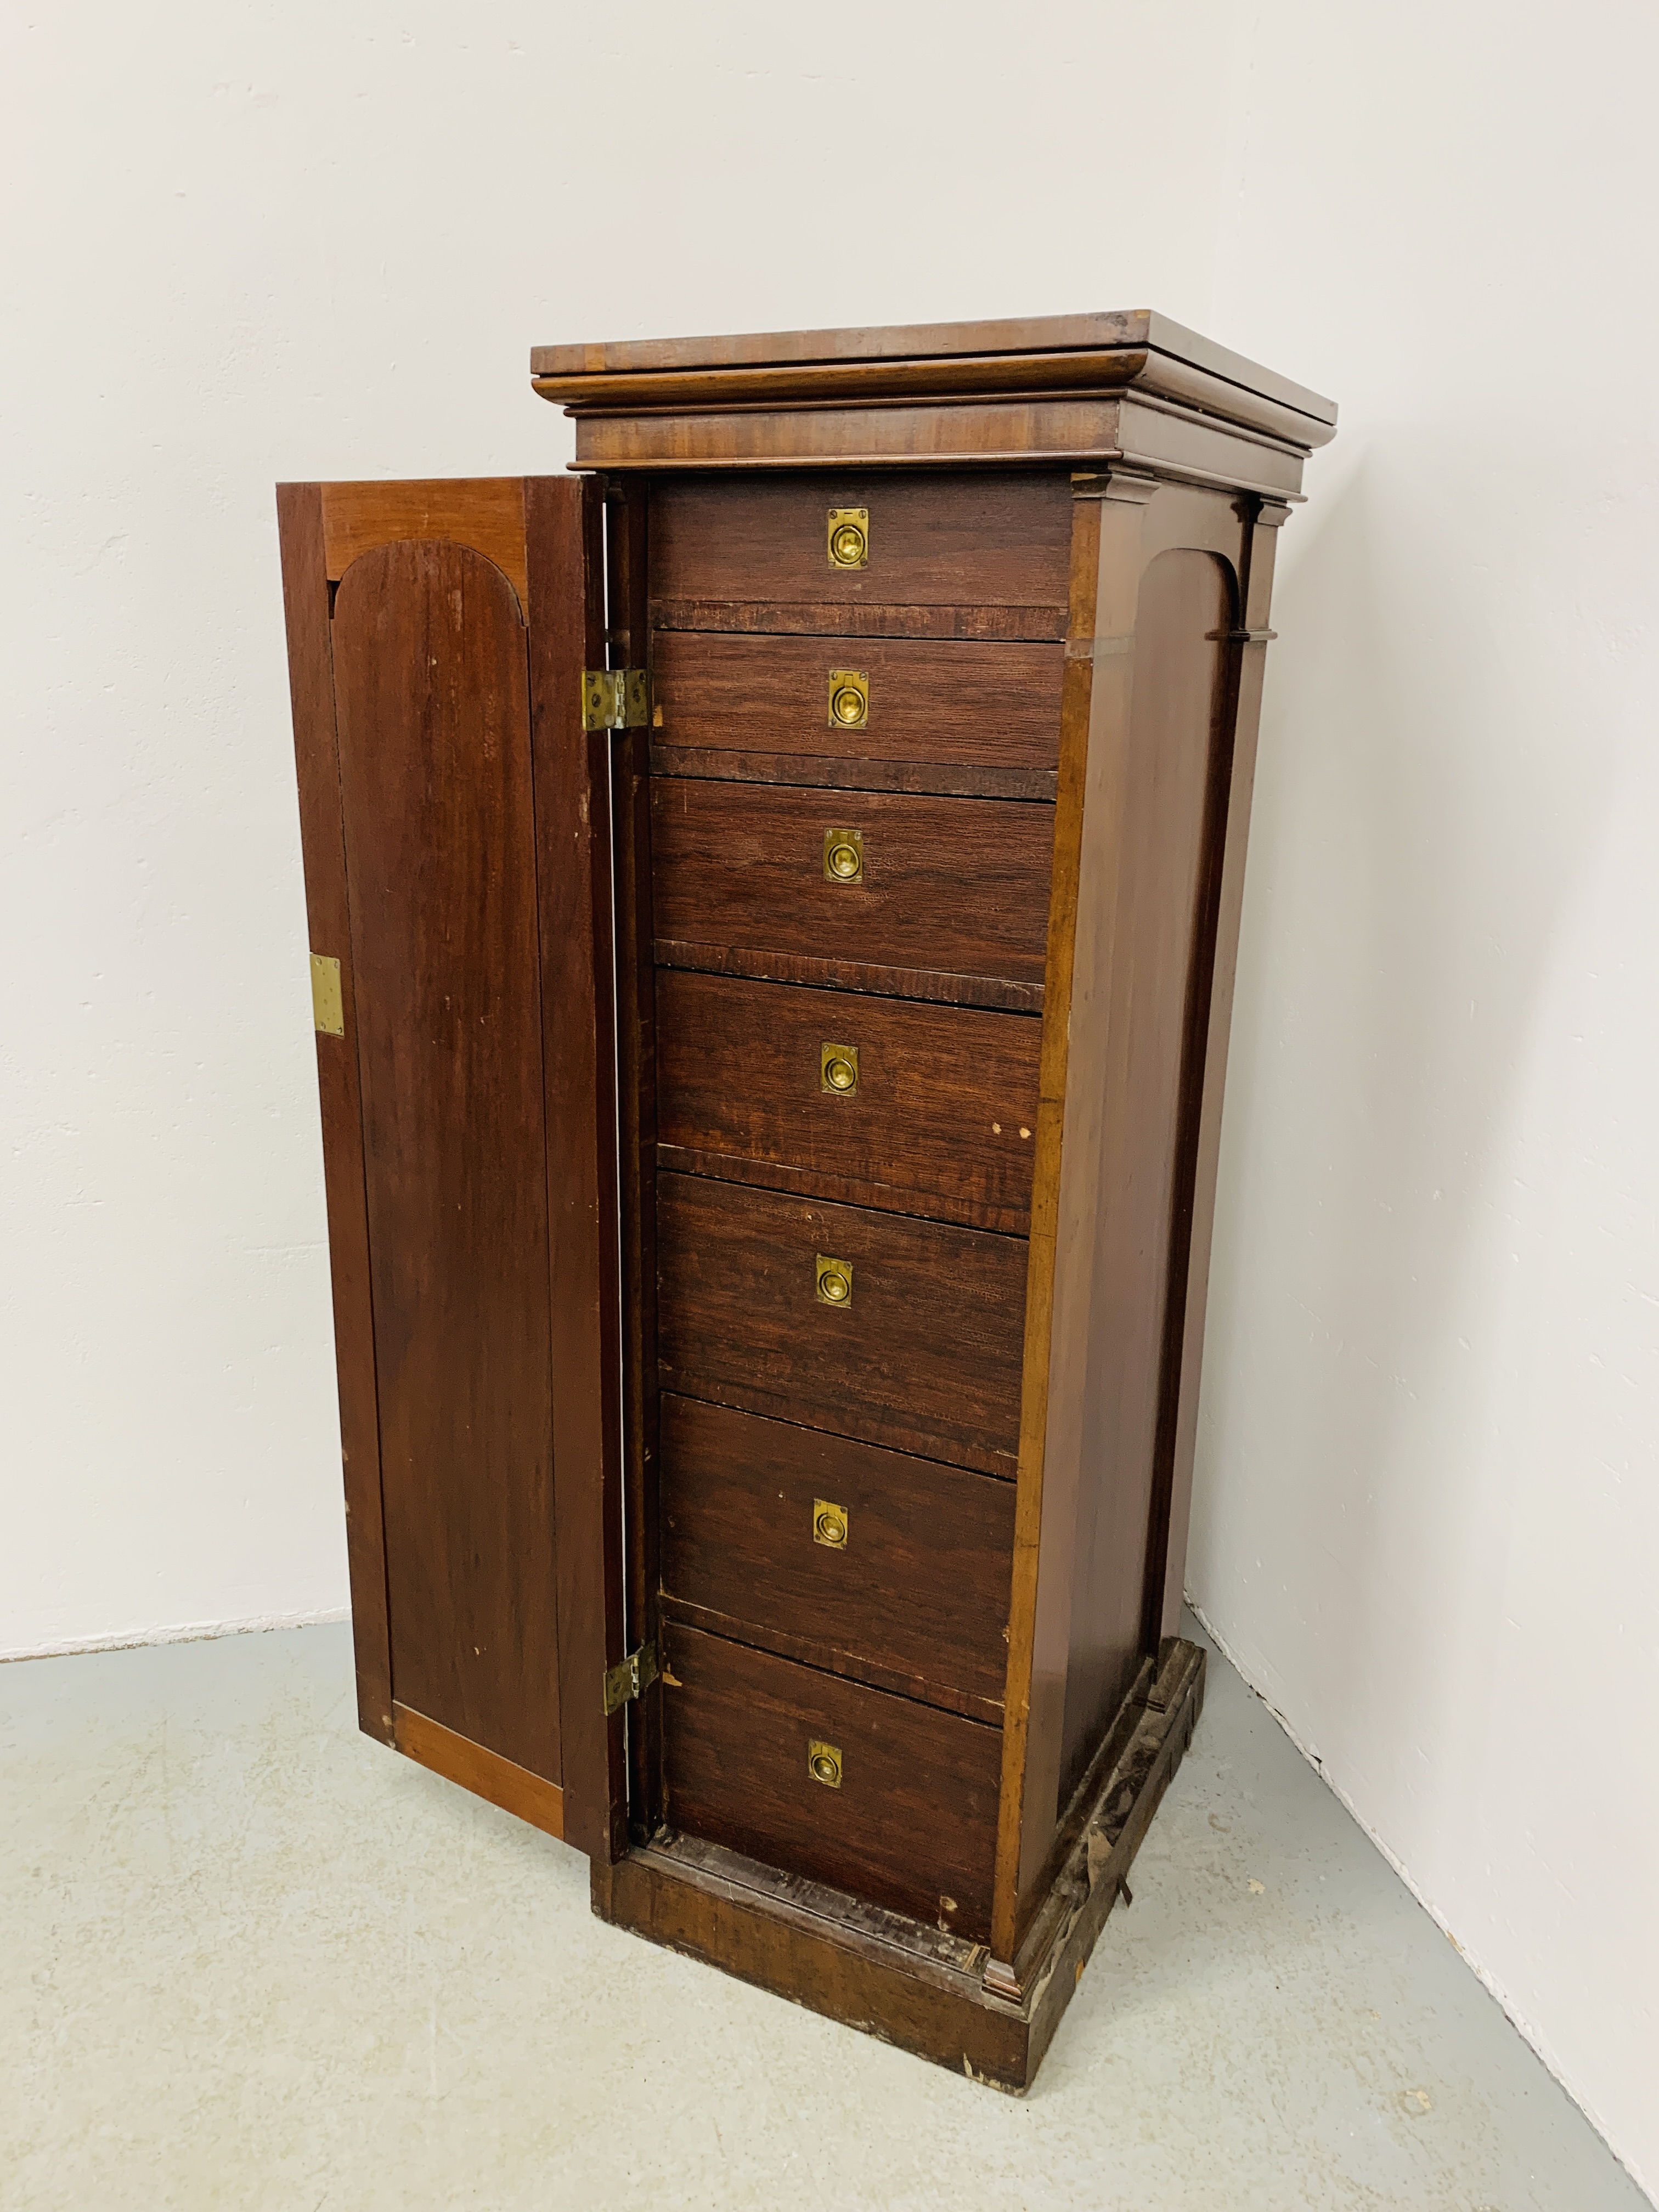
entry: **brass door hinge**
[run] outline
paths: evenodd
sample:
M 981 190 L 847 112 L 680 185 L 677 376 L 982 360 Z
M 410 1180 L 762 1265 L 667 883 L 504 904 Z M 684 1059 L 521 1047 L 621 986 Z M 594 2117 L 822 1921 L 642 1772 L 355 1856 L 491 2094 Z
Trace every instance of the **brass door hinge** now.
M 647 726 L 650 719 L 649 678 L 645 669 L 623 669 L 607 671 L 583 671 L 583 727 L 589 732 Z
M 626 1704 L 637 1698 L 658 1678 L 659 1669 L 654 1643 L 648 1641 L 605 1672 L 603 1680 L 604 1710 L 607 1718 Z
M 310 959 L 314 1024 L 317 1033 L 343 1037 L 344 1032 L 341 963 L 337 957 L 312 953 Z

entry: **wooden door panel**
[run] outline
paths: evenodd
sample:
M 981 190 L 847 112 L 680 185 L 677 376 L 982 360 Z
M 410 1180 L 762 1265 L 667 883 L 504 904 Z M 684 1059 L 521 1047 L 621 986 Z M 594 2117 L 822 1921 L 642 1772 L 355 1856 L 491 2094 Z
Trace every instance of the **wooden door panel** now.
M 514 589 L 494 562 L 456 543 L 400 540 L 353 561 L 338 586 L 333 623 L 335 684 L 362 1084 L 393 1698 L 403 1705 L 549 1781 L 561 1778 L 552 1464 L 546 1153 L 526 639 Z

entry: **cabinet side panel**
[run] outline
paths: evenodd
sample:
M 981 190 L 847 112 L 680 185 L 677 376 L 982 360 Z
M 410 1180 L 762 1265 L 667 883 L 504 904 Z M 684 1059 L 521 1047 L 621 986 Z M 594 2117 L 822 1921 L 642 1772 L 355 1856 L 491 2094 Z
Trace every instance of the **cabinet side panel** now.
M 1204 1055 L 1201 1099 L 1194 1151 L 1190 1246 L 1177 1377 L 1175 1382 L 1167 1510 L 1160 1515 L 1155 1501 L 1147 1591 L 1148 1643 L 1180 1634 L 1221 1122 L 1243 902 L 1246 849 L 1253 793 L 1278 532 L 1290 514 L 1282 503 L 1247 507 L 1244 556 L 1243 629 L 1232 704 L 1233 733 L 1219 854 L 1211 854 L 1218 872 Z
M 359 1721 L 365 1732 L 390 1743 L 393 1731 L 379 1441 L 355 989 L 337 745 L 321 485 L 279 485 L 277 501 L 309 939 L 313 951 L 340 961 L 344 1034 L 316 1036 Z
M 335 684 L 357 998 L 394 1690 L 400 1705 L 551 1783 L 561 1778 L 553 1519 L 547 1196 L 527 653 L 516 595 L 500 568 L 471 549 L 433 540 L 389 544 L 352 562 L 337 588 L 333 629 Z
M 1213 787 L 1226 702 L 1232 608 L 1228 568 L 1207 552 L 1182 550 L 1160 554 L 1142 579 L 1136 625 L 1133 702 L 1121 792 L 1124 833 L 1117 842 L 1116 920 L 1103 1016 L 1103 1093 L 1095 1224 L 1085 1244 L 1088 1277 L 1086 1346 L 1075 1346 L 1069 1370 L 1078 1404 L 1074 1436 L 1082 1475 L 1077 1492 L 1071 1638 L 1061 1752 L 1060 1803 L 1068 1802 L 1140 1663 L 1150 1513 L 1171 1440 L 1164 1422 L 1168 1342 L 1178 1359 L 1180 1332 L 1166 1326 L 1170 1298 L 1184 1291 L 1194 1119 L 1187 1078 L 1205 1030 L 1192 1006 L 1195 984 L 1209 981 L 1203 938 L 1213 911 L 1206 836 L 1216 825 Z

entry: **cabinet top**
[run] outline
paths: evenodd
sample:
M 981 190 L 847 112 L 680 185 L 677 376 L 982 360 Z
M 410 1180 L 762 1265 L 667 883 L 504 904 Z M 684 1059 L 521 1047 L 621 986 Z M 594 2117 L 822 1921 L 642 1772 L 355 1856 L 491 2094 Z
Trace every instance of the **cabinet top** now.
M 1057 371 L 1075 385 L 1116 386 L 1142 381 L 1156 360 L 1188 366 L 1308 418 L 1312 443 L 1325 443 L 1338 417 L 1336 403 L 1203 337 L 1153 310 L 1139 309 L 987 320 L 533 346 L 530 369 L 538 392 L 568 405 L 648 404 L 649 380 L 696 372 L 698 382 L 733 387 L 765 371 L 767 391 L 780 398 L 815 396 L 827 370 L 845 387 L 849 369 L 863 369 L 858 382 L 872 397 L 880 389 L 968 393 L 1009 386 L 1007 371 L 1026 368 L 1050 386 Z M 1132 355 L 1148 356 L 1137 374 Z M 638 390 L 620 391 L 618 379 Z
M 530 359 L 533 390 L 577 419 L 577 468 L 641 469 L 867 465 L 884 466 L 1063 462 L 1081 469 L 1109 462 L 1294 498 L 1304 458 L 1335 436 L 1336 404 L 1147 309 L 1060 316 L 533 347 Z

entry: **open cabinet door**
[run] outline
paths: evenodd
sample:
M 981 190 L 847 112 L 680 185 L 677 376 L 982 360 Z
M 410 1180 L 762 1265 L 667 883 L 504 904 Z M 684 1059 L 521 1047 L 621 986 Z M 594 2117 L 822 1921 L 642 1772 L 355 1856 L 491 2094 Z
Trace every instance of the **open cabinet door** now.
M 623 1655 L 617 1164 L 608 735 L 584 730 L 582 670 L 605 665 L 599 486 L 569 478 L 279 486 L 278 504 L 316 1016 L 360 1722 L 368 1733 L 592 1854 L 608 1860 L 626 1848 L 623 1716 L 605 1712 L 605 1674 Z

